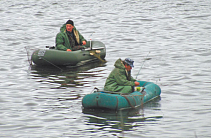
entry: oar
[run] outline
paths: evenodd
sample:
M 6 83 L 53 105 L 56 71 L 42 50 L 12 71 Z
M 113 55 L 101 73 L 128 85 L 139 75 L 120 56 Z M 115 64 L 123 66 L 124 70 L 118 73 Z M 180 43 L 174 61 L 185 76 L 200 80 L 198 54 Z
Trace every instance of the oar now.
M 106 62 L 106 60 L 105 60 L 100 57 L 100 52 L 102 51 L 96 50 L 95 50 L 88 51 L 91 53 L 89 54 L 95 57 L 101 61 L 102 62 Z

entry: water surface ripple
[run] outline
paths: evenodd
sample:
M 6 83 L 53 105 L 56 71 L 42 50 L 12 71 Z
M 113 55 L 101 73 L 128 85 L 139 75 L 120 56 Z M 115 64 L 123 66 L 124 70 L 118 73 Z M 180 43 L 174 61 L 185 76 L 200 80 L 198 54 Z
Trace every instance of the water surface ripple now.
M 207 0 L 176 0 L 172 1 L 160 0 L 148 1 L 128 0 L 124 1 L 118 0 L 108 1 L 102 0 L 58 1 L 42 0 L 37 1 L 33 0 L 28 1 L 22 0 L 17 1 L 11 0 L 0 0 L 0 32 L 1 36 L 0 41 L 1 46 L 0 71 L 0 138 L 26 138 L 31 137 L 36 138 L 41 137 L 45 138 L 60 137 L 148 137 L 172 137 L 185 138 L 201 137 L 206 138 L 211 137 L 211 125 L 210 121 L 211 111 L 211 35 L 211 2 Z M 135 62 L 135 67 L 132 71 L 132 74 L 135 78 L 141 66 L 143 66 L 138 77 L 139 80 L 151 81 L 157 84 L 161 87 L 162 91 L 161 97 L 137 109 L 125 110 L 114 112 L 103 110 L 82 110 L 81 103 L 83 96 L 91 92 L 94 87 L 103 87 L 106 79 L 113 67 L 115 60 L 127 57 L 132 58 Z M 63 23 L 69 19 L 74 20 L 76 27 L 87 40 L 91 39 L 101 41 L 106 44 L 107 52 L 106 59 L 108 62 L 103 64 L 98 62 L 76 68 L 62 68 L 62 72 L 59 68 L 52 67 L 48 68 L 44 67 L 38 67 L 34 65 L 30 68 L 25 47 L 30 48 L 29 55 L 35 49 L 55 45 L 55 37 Z

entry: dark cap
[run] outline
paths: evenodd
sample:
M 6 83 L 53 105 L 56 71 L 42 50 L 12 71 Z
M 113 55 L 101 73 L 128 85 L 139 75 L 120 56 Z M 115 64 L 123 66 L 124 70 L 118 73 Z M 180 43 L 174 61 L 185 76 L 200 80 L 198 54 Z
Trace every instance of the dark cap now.
M 66 24 L 70 24 L 74 26 L 74 22 L 72 20 L 68 20 L 66 23 Z
M 134 67 L 133 63 L 135 62 L 131 59 L 129 58 L 127 58 L 123 61 L 132 67 Z

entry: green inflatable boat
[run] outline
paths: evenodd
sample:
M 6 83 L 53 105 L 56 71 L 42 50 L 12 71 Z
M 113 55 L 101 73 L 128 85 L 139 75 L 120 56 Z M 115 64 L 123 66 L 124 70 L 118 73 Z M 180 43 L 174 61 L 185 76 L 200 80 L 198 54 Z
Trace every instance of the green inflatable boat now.
M 139 91 L 136 91 L 132 93 L 126 95 L 119 94 L 121 93 L 113 92 L 101 91 L 97 90 L 90 94 L 85 95 L 82 100 L 82 104 L 83 108 L 87 109 L 89 108 L 93 109 L 97 109 L 101 108 L 102 109 L 104 108 L 113 110 L 117 110 L 125 108 L 134 108 L 139 106 L 155 98 L 160 96 L 161 92 L 161 90 L 159 86 L 151 82 L 141 81 L 137 81 L 141 84 L 137 87 L 139 87 L 143 88 Z
M 104 57 L 105 59 L 106 54 L 106 50 L 105 46 L 102 42 L 98 41 L 88 41 L 86 45 L 85 44 L 85 49 L 83 49 L 75 51 L 70 51 L 72 52 L 66 51 L 58 50 L 50 48 L 46 49 L 38 49 L 34 51 L 31 57 L 32 62 L 37 65 L 43 65 L 70 66 L 77 66 L 85 63 L 89 61 L 95 60 L 99 60 L 103 62 L 105 62 Z

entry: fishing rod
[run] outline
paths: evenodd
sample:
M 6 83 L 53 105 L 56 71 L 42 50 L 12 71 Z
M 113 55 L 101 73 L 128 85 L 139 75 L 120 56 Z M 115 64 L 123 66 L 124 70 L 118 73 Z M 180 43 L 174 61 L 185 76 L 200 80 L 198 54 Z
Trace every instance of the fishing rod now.
M 32 64 L 32 60 L 30 58 L 29 51 L 27 46 L 24 47 L 27 53 L 28 62 L 29 62 L 31 68 Z
M 141 68 L 140 68 L 138 73 L 136 77 L 136 80 L 138 76 L 140 72 L 140 71 L 142 68 L 150 52 L 149 52 L 146 57 L 142 64 Z
M 91 37 L 93 33 L 95 33 L 96 32 L 92 32 L 92 34 L 88 37 L 90 37 L 90 47 L 91 51 L 92 49 L 91 41 L 92 41 Z

